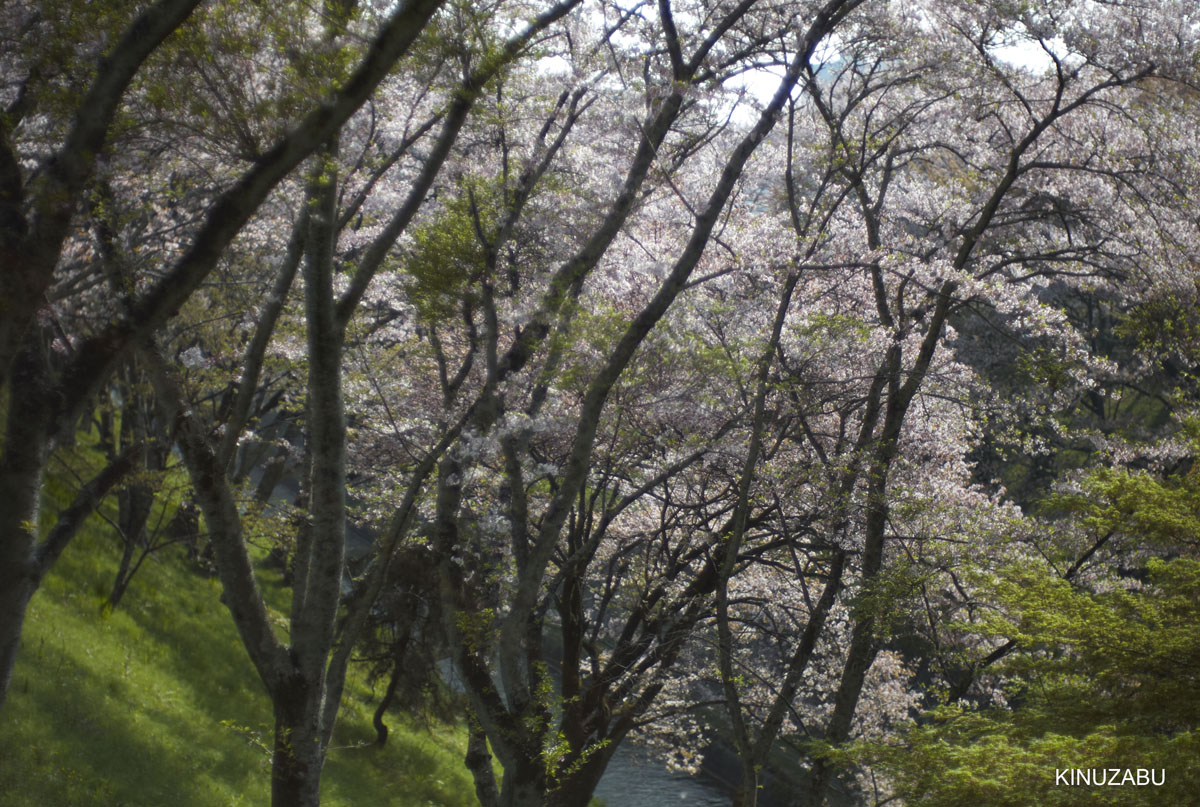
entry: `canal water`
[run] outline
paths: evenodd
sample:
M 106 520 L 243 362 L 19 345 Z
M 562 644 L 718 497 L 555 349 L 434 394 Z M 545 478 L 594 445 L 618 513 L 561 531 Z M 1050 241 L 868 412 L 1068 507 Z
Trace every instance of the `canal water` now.
M 661 759 L 655 757 L 646 749 L 630 741 L 624 741 L 616 750 L 594 794 L 609 807 L 728 807 L 731 798 L 712 783 L 699 776 L 692 776 L 668 770 Z

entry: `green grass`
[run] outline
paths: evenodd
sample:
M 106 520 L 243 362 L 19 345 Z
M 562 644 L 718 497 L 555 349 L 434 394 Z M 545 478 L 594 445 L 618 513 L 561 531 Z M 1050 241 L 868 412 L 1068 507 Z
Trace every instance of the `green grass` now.
M 107 616 L 100 613 L 120 556 L 104 522 L 94 518 L 81 531 L 32 600 L 8 702 L 0 714 L 0 805 L 7 807 L 66 807 L 70 805 L 137 807 L 207 807 L 268 804 L 271 721 L 270 703 L 220 601 L 220 585 L 193 572 L 178 547 L 170 547 L 143 565 L 119 608 Z M 429 727 L 394 717 L 386 748 L 373 748 L 370 693 L 361 676 L 352 673 L 323 778 L 323 804 L 393 807 L 477 807 L 471 779 L 462 762 L 466 734 L 460 726 Z M 277 573 L 267 571 L 266 596 L 277 604 L 287 601 Z

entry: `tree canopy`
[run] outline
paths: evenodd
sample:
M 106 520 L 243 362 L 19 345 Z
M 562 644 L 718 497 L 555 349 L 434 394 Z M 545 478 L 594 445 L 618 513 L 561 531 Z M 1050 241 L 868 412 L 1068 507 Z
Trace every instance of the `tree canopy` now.
M 325 2 L 318 5 L 162 0 L 133 5 L 9 2 L 0 13 L 0 382 L 5 429 L 0 466 L 0 702 L 8 696 L 28 604 L 85 519 L 109 512 L 124 549 L 107 607 L 116 609 L 143 559 L 181 542 L 219 579 L 225 604 L 273 711 L 272 803 L 315 806 L 350 668 L 362 657 L 391 682 L 375 720 L 382 738 L 394 693 L 439 693 L 469 729 L 465 761 L 483 807 L 587 804 L 619 745 L 635 738 L 694 770 L 707 743 L 729 748 L 739 761 L 732 803 L 754 806 L 767 782 L 796 804 L 1098 803 L 1094 791 L 1058 787 L 1055 768 L 1170 768 L 1170 793 L 1192 787 L 1195 720 L 1183 704 L 1195 678 L 1197 193 L 1196 14 L 1179 3 L 767 0 Z M 66 509 L 42 512 L 46 475 L 78 443 L 100 457 Z M 261 592 L 266 562 L 283 567 L 291 595 L 284 615 Z

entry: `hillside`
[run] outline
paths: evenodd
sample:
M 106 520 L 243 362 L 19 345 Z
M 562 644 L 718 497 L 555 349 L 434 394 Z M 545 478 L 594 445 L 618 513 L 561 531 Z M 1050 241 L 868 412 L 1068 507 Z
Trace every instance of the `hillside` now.
M 266 804 L 269 788 L 270 705 L 221 603 L 219 583 L 196 572 L 180 546 L 169 547 L 143 564 L 119 608 L 107 615 L 101 611 L 120 557 L 109 526 L 94 516 L 64 554 L 32 601 L 10 696 L 0 724 L 0 802 L 7 807 L 87 806 L 201 807 Z M 461 761 L 466 739 L 460 728 L 394 722 L 386 748 L 373 747 L 371 692 L 360 674 L 351 681 L 323 779 L 325 805 L 371 804 L 392 807 L 464 807 L 477 804 L 469 776 Z M 268 600 L 277 606 L 287 597 L 277 574 L 265 573 Z

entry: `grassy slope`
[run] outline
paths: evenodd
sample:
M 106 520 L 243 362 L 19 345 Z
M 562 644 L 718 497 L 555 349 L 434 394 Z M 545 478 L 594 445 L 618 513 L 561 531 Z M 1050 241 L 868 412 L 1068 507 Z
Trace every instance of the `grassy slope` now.
M 236 635 L 231 618 L 219 601 L 220 585 L 189 570 L 177 546 L 142 566 L 119 609 L 105 617 L 99 612 L 120 557 L 107 525 L 93 518 L 64 554 L 32 601 L 9 700 L 0 715 L 0 805 L 18 807 L 117 805 L 124 807 L 204 807 L 268 804 L 268 752 L 272 721 L 269 702 Z M 371 748 L 369 691 L 360 679 L 350 683 L 323 781 L 324 804 L 399 807 L 471 807 L 478 804 L 462 759 L 466 737 L 460 727 L 423 728 L 394 719 L 386 749 Z M 267 572 L 267 598 L 278 605 L 287 600 L 276 573 Z

